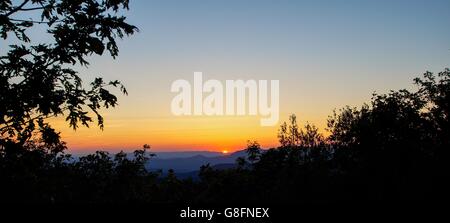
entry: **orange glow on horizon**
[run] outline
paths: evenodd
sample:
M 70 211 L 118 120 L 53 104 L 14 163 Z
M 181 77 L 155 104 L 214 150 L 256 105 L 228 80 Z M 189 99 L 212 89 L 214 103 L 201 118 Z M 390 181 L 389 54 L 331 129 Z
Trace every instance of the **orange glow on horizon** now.
M 172 117 L 172 116 L 149 118 L 131 118 L 121 118 L 108 115 L 105 119 L 105 127 L 102 132 L 93 122 L 90 128 L 81 127 L 75 131 L 70 128 L 63 118 L 59 118 L 52 120 L 52 124 L 57 130 L 61 132 L 62 139 L 66 141 L 70 152 L 77 152 L 103 150 L 114 152 L 122 150 L 127 151 L 131 151 L 142 148 L 142 145 L 149 144 L 151 147 L 150 151 L 215 151 L 225 154 L 240 150 L 245 149 L 248 140 L 255 140 L 259 142 L 263 148 L 272 148 L 278 146 L 277 132 L 280 125 L 268 127 L 261 127 L 259 124 L 259 117 L 255 116 L 232 116 L 210 117 L 206 116 L 196 117 Z M 281 117 L 280 123 L 287 119 L 288 115 Z M 304 124 L 304 120 L 299 120 L 300 127 Z M 319 129 L 324 130 L 322 126 L 318 125 Z

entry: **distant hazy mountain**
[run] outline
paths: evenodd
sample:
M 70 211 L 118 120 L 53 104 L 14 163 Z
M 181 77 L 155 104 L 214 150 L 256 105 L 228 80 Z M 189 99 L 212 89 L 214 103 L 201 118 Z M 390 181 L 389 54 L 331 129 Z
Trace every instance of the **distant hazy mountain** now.
M 207 157 L 215 157 L 224 155 L 220 152 L 202 151 L 180 151 L 178 152 L 154 152 L 152 153 L 156 154 L 156 158 L 162 159 L 177 158 L 186 158 L 195 156 L 199 155 Z
M 175 175 L 178 177 L 176 178 L 183 179 L 191 178 L 194 180 L 198 180 L 199 178 L 199 169 L 196 169 L 198 170 L 187 172 L 175 172 Z M 222 163 L 224 164 L 219 164 L 211 166 L 213 169 L 222 170 L 226 169 L 235 168 L 237 164 L 235 163 Z M 164 172 L 163 174 L 163 176 L 168 173 Z
M 235 163 L 237 158 L 242 156 L 246 156 L 245 151 L 238 151 L 233 153 L 225 155 L 221 153 L 217 153 L 216 156 L 208 156 L 201 153 L 205 152 L 198 152 L 197 154 L 190 152 L 186 152 L 182 153 L 183 157 L 175 157 L 180 154 L 169 154 L 170 152 L 163 154 L 165 158 L 163 158 L 159 155 L 151 159 L 146 166 L 150 171 L 162 170 L 165 175 L 169 169 L 173 169 L 177 176 L 181 176 L 186 173 L 197 172 L 202 165 L 209 164 L 215 168 L 232 168 Z M 215 153 L 207 152 L 206 154 L 210 155 Z M 168 157 L 173 157 L 175 158 L 167 158 Z
M 204 151 L 172 151 L 168 152 L 164 151 L 159 151 L 155 152 L 151 150 L 148 152 L 155 154 L 157 158 L 161 159 L 178 158 L 185 158 L 192 157 L 198 155 L 204 156 L 207 157 L 214 157 L 221 156 L 224 154 L 220 152 Z M 96 150 L 88 150 L 84 151 L 74 151 L 70 153 L 73 157 L 78 159 L 79 157 L 84 156 L 95 153 Z M 109 155 L 113 156 L 122 150 L 104 150 L 102 151 L 107 151 L 111 154 Z M 131 152 L 127 152 L 127 156 L 131 158 L 133 157 L 133 153 Z
M 151 171 L 162 171 L 163 176 L 166 175 L 169 169 L 173 169 L 178 177 L 182 179 L 190 177 L 197 180 L 200 167 L 209 163 L 211 167 L 218 169 L 226 169 L 235 167 L 236 159 L 239 157 L 246 157 L 247 153 L 243 150 L 228 154 L 224 154 L 220 152 L 200 151 L 191 151 L 169 152 L 151 152 L 157 155 L 151 158 L 146 165 L 146 168 Z M 72 155 L 77 161 L 81 155 L 82 156 L 89 154 L 87 151 L 83 153 L 76 153 Z M 127 153 L 130 159 L 133 157 L 132 153 Z M 111 152 L 110 155 L 114 156 L 115 153 Z

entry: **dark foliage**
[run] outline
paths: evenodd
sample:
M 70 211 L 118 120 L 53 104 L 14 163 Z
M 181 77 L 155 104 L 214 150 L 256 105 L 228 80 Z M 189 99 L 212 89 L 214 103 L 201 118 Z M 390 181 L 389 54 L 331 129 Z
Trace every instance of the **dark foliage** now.
M 262 151 L 257 142 L 248 141 L 247 156 L 239 158 L 236 169 L 218 170 L 206 165 L 201 167 L 198 181 L 178 179 L 172 170 L 166 177 L 146 171 L 145 164 L 152 155 L 145 152 L 149 146 L 135 152 L 131 160 L 123 152 L 112 156 L 105 152 L 99 152 L 75 160 L 62 153 L 60 147 L 64 148 L 63 142 L 52 144 L 34 142 L 23 145 L 10 143 L 3 146 L 0 155 L 0 177 L 2 181 L 0 192 L 3 202 L 33 202 L 116 203 L 137 202 L 166 203 L 188 202 L 193 203 L 229 203 L 233 202 L 248 203 L 262 202 L 269 203 L 308 203 L 434 200 L 444 199 L 448 194 L 449 164 L 448 160 L 449 136 L 448 103 L 450 72 L 447 68 L 436 77 L 429 72 L 421 79 L 415 79 L 419 89 L 414 92 L 403 90 L 391 92 L 385 95 L 374 95 L 370 104 L 357 108 L 344 108 L 330 116 L 328 123 L 329 137 L 323 137 L 313 125 L 306 124 L 304 128 L 299 128 L 294 115 L 290 117 L 289 124 L 283 123 L 279 130 L 280 147 Z
M 20 5 L 15 5 L 9 0 L 2 0 L 0 4 L 0 38 L 16 40 L 16 44 L 10 45 L 7 52 L 0 50 L 0 131 L 1 137 L 0 146 L 9 141 L 24 144 L 34 136 L 42 134 L 43 141 L 55 139 L 56 134 L 46 122 L 48 117 L 64 116 L 74 130 L 80 125 L 89 126 L 95 116 L 99 126 L 103 128 L 103 118 L 99 112 L 102 107 L 107 108 L 117 106 L 117 97 L 108 90 L 108 86 L 119 87 L 126 95 L 126 91 L 119 81 L 105 81 L 101 78 L 97 78 L 90 84 L 90 88 L 86 88 L 78 74 L 73 68 L 76 65 L 89 66 L 87 59 L 91 54 L 103 55 L 107 50 L 114 59 L 118 54 L 118 48 L 115 40 L 138 31 L 136 27 L 125 22 L 125 17 L 118 15 L 121 9 L 128 9 L 128 0 L 105 0 L 101 1 L 93 0 L 23 0 Z M 47 35 L 50 41 L 43 43 L 36 43 L 28 36 L 26 31 L 36 25 L 40 29 L 47 30 L 41 36 Z
M 412 92 L 406 90 L 394 91 L 382 95 L 374 94 L 370 103 L 358 108 L 345 107 L 332 115 L 328 122 L 329 137 L 323 137 L 314 125 L 307 124 L 301 129 L 297 124 L 296 116 L 292 115 L 287 123 L 282 124 L 278 133 L 280 147 L 263 151 L 257 142 L 248 141 L 247 156 L 239 158 L 235 169 L 219 170 L 207 165 L 201 167 L 198 181 L 178 179 L 172 170 L 164 178 L 158 173 L 147 172 L 145 165 L 153 155 L 146 152 L 150 147 L 146 144 L 143 149 L 135 151 L 131 159 L 123 152 L 113 155 L 101 151 L 76 159 L 64 153 L 66 146 L 58 134 L 46 121 L 48 117 L 64 115 L 71 126 L 76 129 L 79 123 L 86 126 L 93 121 L 91 114 L 97 117 L 98 125 L 103 128 L 103 119 L 98 110 L 117 105 L 117 98 L 107 90 L 106 86 L 117 86 L 127 93 L 118 81 L 105 82 L 100 78 L 95 79 L 90 89 L 85 89 L 76 71 L 71 68 L 75 65 L 88 66 L 87 57 L 92 54 L 102 55 L 107 50 L 113 58 L 118 55 L 118 49 L 114 38 L 135 33 L 137 28 L 125 22 L 125 17 L 116 15 L 120 9 L 128 9 L 128 0 L 25 0 L 17 6 L 9 0 L 2 0 L 0 4 L 0 37 L 6 39 L 12 35 L 23 44 L 11 45 L 8 52 L 0 58 L 0 203 L 171 203 L 181 202 L 200 203 L 255 202 L 278 203 L 314 203 L 337 202 L 433 200 L 445 199 L 448 195 L 450 126 L 449 120 L 450 70 L 446 69 L 436 76 L 429 72 L 425 73 L 423 78 L 414 79 L 419 90 Z M 35 25 L 43 25 L 54 42 L 43 44 L 34 44 L 25 31 Z M 22 20 L 15 15 L 31 11 L 38 12 L 38 18 Z

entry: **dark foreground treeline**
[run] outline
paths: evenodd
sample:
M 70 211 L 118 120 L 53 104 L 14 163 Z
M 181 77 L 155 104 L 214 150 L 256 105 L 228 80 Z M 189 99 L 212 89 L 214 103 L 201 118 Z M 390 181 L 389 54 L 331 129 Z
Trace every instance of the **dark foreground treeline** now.
M 91 203 L 162 202 L 220 203 L 224 202 L 311 203 L 357 201 L 385 201 L 438 200 L 448 196 L 449 187 L 449 155 L 450 127 L 449 120 L 450 70 L 447 69 L 436 76 L 426 72 L 424 78 L 414 80 L 419 89 L 413 92 L 403 90 L 393 91 L 386 95 L 374 95 L 370 103 L 359 108 L 344 108 L 330 116 L 328 123 L 329 137 L 323 137 L 314 126 L 308 124 L 303 128 L 298 127 L 295 116 L 291 116 L 288 124 L 282 124 L 278 134 L 280 147 L 262 151 L 257 142 L 249 142 L 247 150 L 248 156 L 237 160 L 237 168 L 227 170 L 216 170 L 206 165 L 201 168 L 199 181 L 177 179 L 173 173 L 163 178 L 157 173 L 147 172 L 143 164 L 151 161 L 151 154 L 147 153 L 148 146 L 134 153 L 134 159 L 128 159 L 124 152 L 111 156 L 104 151 L 83 157 L 76 161 L 64 154 L 65 146 L 52 132 L 43 135 L 43 139 L 20 144 L 9 140 L 0 140 L 0 202 L 37 202 L 42 203 L 74 202 Z

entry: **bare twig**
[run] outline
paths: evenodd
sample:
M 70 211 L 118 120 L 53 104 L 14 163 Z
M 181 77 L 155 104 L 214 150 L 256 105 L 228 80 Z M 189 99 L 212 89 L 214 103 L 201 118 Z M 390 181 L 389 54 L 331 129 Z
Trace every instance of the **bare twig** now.
M 41 6 L 41 7 L 26 8 L 23 8 L 18 11 L 30 11 L 43 9 L 47 8 L 45 6 Z
M 11 11 L 6 14 L 7 17 L 18 11 L 22 9 L 22 7 L 26 5 L 29 1 L 30 0 L 24 0 L 20 5 L 12 9 Z
M 29 22 L 39 24 L 49 24 L 52 22 L 48 21 L 40 21 L 30 20 L 32 19 L 28 20 L 18 19 L 11 19 L 13 18 L 9 19 L 12 21 L 19 22 Z M 54 21 L 57 22 L 61 22 L 60 20 L 56 20 L 58 21 Z

